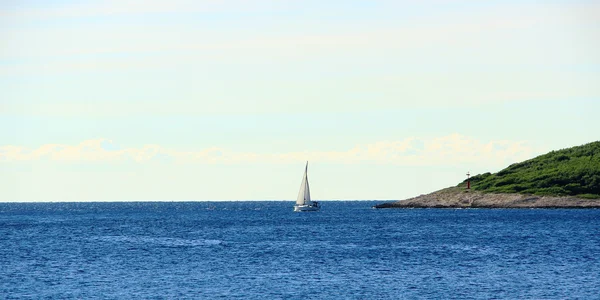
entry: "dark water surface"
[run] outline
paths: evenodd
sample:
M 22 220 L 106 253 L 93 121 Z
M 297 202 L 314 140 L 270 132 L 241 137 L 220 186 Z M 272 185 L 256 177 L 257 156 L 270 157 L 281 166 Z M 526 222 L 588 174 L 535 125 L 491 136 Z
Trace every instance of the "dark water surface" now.
M 293 213 L 292 202 L 183 202 L 79 203 L 0 203 L 0 298 L 129 298 L 351 299 L 490 299 L 600 299 L 600 209 L 554 210 L 479 209 L 445 210 L 439 209 L 377 210 L 369 208 L 376 202 L 362 201 L 338 202 L 324 201 L 322 211 L 315 213 Z

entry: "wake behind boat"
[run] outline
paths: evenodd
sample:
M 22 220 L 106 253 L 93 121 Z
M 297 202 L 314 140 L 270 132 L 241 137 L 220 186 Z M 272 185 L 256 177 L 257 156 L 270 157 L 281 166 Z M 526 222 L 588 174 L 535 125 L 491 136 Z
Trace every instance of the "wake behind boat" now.
M 305 170 L 300 188 L 296 203 L 294 207 L 294 211 L 298 212 L 311 211 L 318 211 L 320 208 L 319 203 L 311 200 L 310 194 L 310 190 L 307 175 L 308 161 L 306 164 Z

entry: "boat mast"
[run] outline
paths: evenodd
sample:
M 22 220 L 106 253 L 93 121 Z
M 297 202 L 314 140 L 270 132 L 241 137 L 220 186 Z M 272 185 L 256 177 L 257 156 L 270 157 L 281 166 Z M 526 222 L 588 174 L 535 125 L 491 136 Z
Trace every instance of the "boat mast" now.
M 312 204 L 310 196 L 310 191 L 307 172 L 308 165 L 308 161 L 307 161 L 305 169 L 305 176 L 304 174 L 305 180 L 305 184 L 304 199 L 304 203 L 308 205 Z

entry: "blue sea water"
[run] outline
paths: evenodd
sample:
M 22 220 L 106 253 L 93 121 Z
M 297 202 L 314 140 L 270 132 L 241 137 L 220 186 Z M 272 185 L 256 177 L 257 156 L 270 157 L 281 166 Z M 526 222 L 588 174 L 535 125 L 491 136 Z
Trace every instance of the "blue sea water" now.
M 171 299 L 440 299 L 600 299 L 600 210 L 482 209 L 372 209 L 373 201 L 322 201 L 322 211 L 314 213 L 293 213 L 292 202 L 138 202 L 116 203 L 0 203 L 0 299 L 29 298 L 62 299 L 72 298 Z

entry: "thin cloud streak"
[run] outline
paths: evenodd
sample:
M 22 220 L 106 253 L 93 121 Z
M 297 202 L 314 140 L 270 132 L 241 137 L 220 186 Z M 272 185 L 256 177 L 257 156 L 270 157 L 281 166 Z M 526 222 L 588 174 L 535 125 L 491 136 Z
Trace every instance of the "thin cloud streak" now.
M 246 27 L 258 29 L 253 33 L 234 26 L 227 30 L 212 30 L 204 26 L 191 28 L 173 23 L 131 23 L 96 26 L 86 25 L 74 28 L 16 28 L 8 32 L 13 45 L 8 44 L 1 50 L 14 58 L 23 59 L 30 57 L 46 56 L 52 58 L 59 56 L 111 54 L 118 53 L 154 53 L 168 51 L 187 52 L 211 50 L 216 52 L 239 49 L 262 51 L 268 50 L 272 53 L 287 53 L 294 56 L 307 55 L 306 50 L 321 52 L 331 50 L 336 53 L 340 49 L 382 49 L 403 50 L 412 49 L 417 51 L 442 44 L 446 52 L 451 48 L 472 48 L 474 44 L 501 46 L 509 34 L 533 27 L 555 26 L 561 28 L 567 27 L 579 30 L 583 37 L 592 37 L 597 33 L 594 16 L 600 14 L 600 4 L 557 5 L 526 5 L 508 5 L 482 11 L 475 15 L 467 13 L 455 13 L 438 16 L 421 16 L 417 25 L 406 26 L 399 24 L 391 27 L 386 23 L 378 23 L 341 29 L 335 20 L 321 20 L 319 28 L 296 30 L 275 34 L 265 34 L 269 28 L 256 24 L 246 24 Z M 196 2 L 182 1 L 166 4 L 156 1 L 109 1 L 108 3 L 61 8 L 43 9 L 51 16 L 71 15 L 88 17 L 88 14 L 131 14 L 147 12 L 193 12 L 202 7 L 219 7 L 227 12 L 248 9 L 259 10 L 274 6 L 276 2 L 264 1 L 259 6 L 254 0 L 250 6 L 248 1 L 204 1 Z M 0 15 L 15 17 L 7 24 L 20 24 L 25 16 L 43 14 L 34 12 L 0 9 Z M 285 29 L 311 28 L 304 18 L 285 22 Z M 43 53 L 34 48 L 23 47 L 19 44 L 39 40 L 44 47 Z M 581 29 L 584 24 L 588 25 L 590 32 Z M 285 2 L 288 6 L 295 7 L 291 3 Z M 63 13 L 49 13 L 56 11 Z
M 356 146 L 345 151 L 308 151 L 281 153 L 267 153 L 239 152 L 218 147 L 212 147 L 197 151 L 184 151 L 171 149 L 157 145 L 146 145 L 135 148 L 121 148 L 108 139 L 100 139 L 88 140 L 76 145 L 47 144 L 34 149 L 12 145 L 0 146 L 0 163 L 48 160 L 59 162 L 111 162 L 115 163 L 129 161 L 140 163 L 158 162 L 172 164 L 190 163 L 211 164 L 234 164 L 257 163 L 285 164 L 301 162 L 306 160 L 323 163 L 358 164 L 362 163 L 391 164 L 413 166 L 449 165 L 462 163 L 499 164 L 519 161 L 529 158 L 537 152 L 533 147 L 524 142 L 504 140 L 492 141 L 481 141 L 458 133 L 446 136 L 428 139 L 408 138 L 397 141 L 384 141 Z
M 101 1 L 81 3 L 74 5 L 63 6 L 57 5 L 52 7 L 31 9 L 7 8 L 0 10 L 0 16 L 34 20 L 64 18 L 82 18 L 106 16 L 152 14 L 155 13 L 175 13 L 233 11 L 250 11 L 260 9 L 265 9 L 265 5 L 275 5 L 277 1 L 241 1 L 237 0 L 231 1 L 207 0 L 198 1 L 184 0 L 161 1 L 153 0 L 108 0 L 106 1 Z

